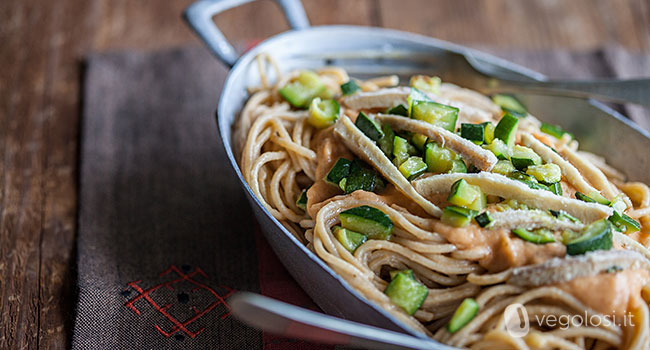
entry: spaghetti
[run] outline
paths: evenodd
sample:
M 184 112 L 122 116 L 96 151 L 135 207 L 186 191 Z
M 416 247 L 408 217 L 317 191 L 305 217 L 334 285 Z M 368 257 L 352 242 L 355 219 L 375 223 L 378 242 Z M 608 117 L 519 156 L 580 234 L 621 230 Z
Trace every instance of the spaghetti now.
M 510 162 L 483 151 L 490 145 L 477 146 L 456 134 L 457 124 L 497 124 L 509 111 L 479 93 L 450 84 L 424 81 L 434 87 L 425 99 L 458 109 L 458 118 L 450 132 L 407 118 L 387 115 L 385 111 L 402 103 L 410 110 L 413 104 L 409 88 L 396 88 L 397 76 L 355 82 L 360 90 L 344 97 L 340 87 L 351 80 L 343 69 L 328 67 L 316 72 L 329 97 L 342 105 L 335 125 L 319 129 L 310 124 L 310 110 L 293 106 L 279 93 L 281 88 L 301 79 L 299 71 L 281 75 L 278 66 L 265 54 L 257 58 L 262 85 L 254 89 L 234 129 L 234 142 L 246 182 L 267 210 L 289 231 L 364 296 L 415 329 L 443 343 L 454 346 L 475 349 L 650 349 L 648 242 L 650 231 L 650 191 L 645 184 L 625 181 L 623 175 L 596 155 L 578 150 L 578 142 L 567 133 L 544 132 L 544 124 L 531 115 L 520 116 L 512 147 L 539 155 L 530 159 L 541 164 L 555 164 L 561 173 L 560 192 L 542 194 L 527 181 L 498 174 L 496 168 Z M 365 112 L 376 124 L 389 125 L 404 137 L 427 133 L 431 147 L 456 147 L 447 154 L 454 154 L 476 174 L 458 173 L 443 175 L 428 171 L 416 178 L 397 177 L 399 164 L 382 153 L 377 143 L 354 126 L 360 112 Z M 343 211 L 366 206 L 379 209 L 394 226 L 389 239 L 366 239 L 351 251 L 334 233 Z M 475 222 L 458 228 L 441 218 L 449 205 L 449 183 L 460 179 L 480 188 L 488 200 L 481 209 L 495 218 L 486 228 Z M 569 257 L 565 237 L 580 237 L 580 230 L 600 217 L 623 215 L 640 223 L 640 231 L 623 233 L 608 222 L 613 235 L 611 251 L 598 250 Z M 375 191 L 361 190 L 349 192 L 324 180 L 338 159 L 359 159 L 383 178 L 382 187 Z M 412 314 L 388 292 L 393 272 L 411 270 L 413 283 L 426 286 L 426 296 Z M 517 338 L 510 331 L 506 309 L 511 305 L 522 305 L 531 321 L 529 333 Z M 463 301 L 470 299 L 479 307 L 476 314 L 466 320 L 460 329 L 449 328 Z M 528 233 L 550 234 L 551 242 L 542 244 L 514 233 L 522 224 Z M 578 317 L 614 321 L 560 325 L 550 321 Z M 605 196 L 609 205 L 583 202 L 573 199 L 583 193 Z M 545 212 L 552 204 L 561 206 L 572 221 L 556 219 Z M 273 67 L 277 80 L 273 85 L 266 70 Z M 305 189 L 306 202 L 301 206 L 296 200 Z M 534 174 L 532 162 L 525 173 L 516 169 L 517 174 Z M 625 259 L 610 255 L 624 250 Z M 471 155 L 482 171 L 470 165 Z M 518 161 L 510 153 L 512 165 Z

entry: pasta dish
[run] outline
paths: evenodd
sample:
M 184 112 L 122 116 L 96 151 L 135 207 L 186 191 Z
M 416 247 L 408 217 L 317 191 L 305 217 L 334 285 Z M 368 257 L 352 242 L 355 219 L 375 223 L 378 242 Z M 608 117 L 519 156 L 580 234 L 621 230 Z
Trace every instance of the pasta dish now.
M 475 349 L 650 349 L 650 255 L 647 249 L 650 230 L 650 190 L 644 183 L 630 182 L 600 156 L 580 149 L 578 139 L 557 125 L 545 123 L 529 113 L 522 102 L 509 95 L 488 96 L 427 76 L 416 75 L 400 85 L 397 75 L 358 81 L 339 68 L 326 66 L 317 71 L 301 70 L 283 74 L 269 56 L 256 57 L 262 85 L 250 89 L 251 95 L 233 129 L 233 142 L 244 178 L 261 203 L 297 240 L 303 243 L 357 291 L 407 325 L 446 345 Z

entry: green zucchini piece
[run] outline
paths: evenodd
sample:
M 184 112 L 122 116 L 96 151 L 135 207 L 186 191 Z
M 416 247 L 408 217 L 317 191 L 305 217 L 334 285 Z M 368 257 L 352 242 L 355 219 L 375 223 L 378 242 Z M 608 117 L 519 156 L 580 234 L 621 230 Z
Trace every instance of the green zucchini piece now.
M 437 103 L 430 101 L 413 101 L 411 109 L 411 118 L 424 121 L 452 132 L 454 132 L 458 115 L 458 108 Z
M 353 161 L 343 158 L 339 158 L 335 164 L 332 167 L 326 176 L 325 180 L 328 182 L 338 186 L 341 181 L 342 180 L 350 175 L 351 166 Z
M 494 166 L 491 172 L 507 176 L 511 173 L 515 171 L 516 171 L 516 169 L 509 160 L 499 160 Z
M 409 143 L 406 139 L 399 136 L 394 136 L 393 142 L 393 146 L 394 164 L 399 167 L 402 163 L 406 161 L 411 155 L 417 154 L 417 151 L 414 146 Z
M 428 139 L 428 137 L 424 135 L 420 134 L 413 134 L 412 136 L 411 134 L 410 142 L 420 151 L 424 151 L 425 146 Z
M 531 149 L 525 146 L 515 145 L 512 149 L 512 151 L 510 159 L 513 165 L 519 170 L 524 170 L 528 167 L 534 165 L 541 165 L 542 161 L 541 157 L 538 155 Z
M 384 188 L 384 184 L 379 174 L 374 169 L 367 167 L 361 160 L 355 160 L 350 167 L 350 173 L 343 185 L 339 184 L 342 190 L 347 194 L 351 193 L 357 190 L 362 190 L 370 192 L 379 192 Z
M 576 198 L 582 201 L 590 203 L 597 203 L 595 200 L 584 194 L 580 192 L 576 192 L 575 195 Z
M 543 121 L 540 127 L 540 131 L 541 131 L 556 138 L 561 139 L 564 134 L 566 133 L 560 126 L 546 123 L 544 122 Z
M 387 215 L 378 209 L 366 205 L 358 207 L 352 208 L 344 211 L 339 214 L 339 218 L 341 222 L 341 227 L 364 234 L 371 239 L 381 239 L 385 240 L 389 238 L 393 230 L 393 223 Z
M 472 219 L 477 213 L 476 211 L 458 206 L 451 205 L 444 208 L 441 218 L 441 221 L 445 224 L 455 227 L 464 227 L 469 225 Z
M 326 86 L 321 79 L 318 74 L 311 71 L 302 71 L 294 81 L 286 85 L 279 90 L 280 95 L 292 105 L 298 108 L 308 108 L 313 98 L 317 97 L 326 92 Z
M 405 105 L 401 104 L 398 105 L 388 109 L 386 112 L 387 114 L 398 115 L 408 117 L 408 109 Z
M 492 152 L 498 159 L 503 160 L 510 160 L 510 148 L 500 139 L 495 139 L 491 143 L 481 146 L 484 148 Z
M 566 247 L 567 249 L 567 254 L 572 255 L 576 255 L 583 254 L 590 251 L 601 250 L 607 250 L 611 249 L 613 244 L 612 239 L 612 230 L 611 223 L 606 219 L 602 219 L 592 223 L 586 227 L 581 236 L 569 242 Z
M 485 126 L 480 124 L 462 123 L 461 126 L 461 137 L 462 137 L 480 145 L 484 143 L 485 137 Z
M 501 119 L 497 125 L 494 132 L 494 138 L 502 140 L 510 149 L 514 146 L 519 119 L 510 114 L 506 113 Z
M 411 90 L 408 97 L 407 96 L 408 112 L 408 116 L 412 116 L 412 108 L 415 102 L 418 101 L 432 101 L 425 93 L 421 91 L 416 88 L 411 88 Z
M 482 194 L 480 187 L 467 183 L 465 179 L 458 179 L 451 187 L 450 193 L 447 199 L 449 203 L 454 205 L 463 207 L 467 208 L 479 198 Z
M 619 213 L 618 211 L 614 211 L 613 215 L 608 218 L 608 220 L 623 232 L 627 234 L 641 230 L 641 224 L 627 215 Z
M 296 201 L 296 206 L 305 211 L 306 211 L 307 201 L 307 192 L 308 188 L 302 190 L 301 193 Z
M 363 133 L 371 139 L 376 142 L 380 140 L 383 135 L 381 128 L 378 123 L 371 119 L 363 112 L 359 112 L 359 113 L 355 122 L 356 127 L 360 129 Z
M 382 128 L 383 136 L 376 142 L 384 154 L 390 159 L 393 154 L 393 146 L 395 135 L 394 131 L 392 129 L 388 124 L 383 124 L 381 130 Z
M 600 193 L 598 192 L 593 191 L 591 192 L 587 195 L 597 203 L 608 206 L 611 205 L 611 202 Z
M 479 310 L 479 305 L 474 299 L 470 298 L 465 298 L 456 310 L 453 315 L 451 319 L 447 325 L 447 331 L 450 333 L 454 333 L 461 329 L 471 321 L 477 314 Z
M 344 247 L 347 250 L 352 254 L 354 254 L 355 250 L 360 246 L 367 241 L 367 236 L 360 233 L 349 230 L 339 226 L 335 226 L 333 229 L 333 234 L 337 239 Z
M 442 82 L 440 78 L 436 76 L 431 77 L 422 75 L 419 75 L 410 77 L 410 86 L 419 90 L 429 92 L 434 94 L 438 94 L 440 86 Z
M 425 145 L 424 159 L 427 164 L 428 168 L 427 172 L 440 173 L 446 173 L 450 171 L 454 166 L 453 161 L 457 159 L 458 157 L 456 153 L 433 142 L 430 142 Z
M 391 281 L 400 273 L 405 273 L 409 275 L 410 277 L 415 278 L 412 270 L 408 269 L 410 270 L 391 270 L 389 273 L 389 274 Z
M 539 182 L 546 183 L 550 184 L 560 182 L 562 174 L 559 166 L 551 163 L 541 165 L 531 165 L 526 169 L 526 173 L 536 178 Z
M 484 125 L 484 141 L 487 145 L 488 144 L 492 143 L 494 139 L 494 135 L 495 127 L 493 123 L 489 122 L 485 122 L 481 124 Z
M 552 209 L 548 211 L 555 217 L 562 220 L 562 219 L 566 219 L 572 222 L 578 223 L 581 221 L 580 220 L 571 215 L 566 212 L 561 210 L 560 211 L 552 210 Z
M 413 156 L 402 163 L 398 168 L 402 175 L 409 180 L 412 180 L 418 176 L 424 173 L 427 169 L 427 164 L 423 161 L 421 157 Z
M 459 159 L 455 159 L 451 162 L 452 166 L 448 173 L 467 173 L 468 169 L 466 165 L 463 160 Z
M 334 124 L 337 120 L 339 116 L 340 111 L 340 107 L 337 101 L 329 99 L 327 100 L 321 100 L 318 96 L 312 100 L 309 109 L 309 113 L 308 122 L 313 126 L 320 129 L 325 128 Z
M 527 116 L 527 110 L 520 101 L 515 98 L 514 96 L 510 95 L 501 94 L 497 94 L 492 96 L 492 101 L 500 107 L 505 111 L 519 117 L 523 117 Z
M 543 229 L 536 230 L 532 232 L 528 230 L 521 228 L 512 229 L 512 233 L 516 235 L 522 239 L 529 242 L 539 244 L 551 243 L 556 241 L 554 236 L 552 232 L 547 230 Z
M 485 227 L 489 225 L 493 220 L 487 211 L 475 216 L 475 218 L 474 219 L 480 227 Z
M 345 95 L 350 95 L 361 89 L 361 88 L 354 80 L 350 80 L 340 85 L 341 90 L 344 96 Z
M 532 176 L 525 173 L 521 171 L 516 170 L 507 175 L 510 178 L 519 181 L 525 184 L 532 189 L 537 189 L 550 191 L 549 187 L 543 184 L 538 183 L 536 179 Z
M 388 285 L 384 292 L 391 300 L 395 304 L 403 309 L 407 314 L 412 315 L 416 312 L 423 303 L 427 296 L 429 291 L 427 287 L 413 278 L 412 272 L 399 271 Z
M 549 191 L 557 195 L 561 196 L 563 193 L 562 187 L 560 182 L 556 182 L 546 185 Z

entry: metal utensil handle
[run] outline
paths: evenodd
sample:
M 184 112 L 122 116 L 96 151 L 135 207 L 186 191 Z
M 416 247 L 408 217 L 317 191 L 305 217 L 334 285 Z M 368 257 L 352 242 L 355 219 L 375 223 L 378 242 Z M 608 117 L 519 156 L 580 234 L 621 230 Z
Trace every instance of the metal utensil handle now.
M 557 94 L 567 96 L 595 98 L 614 102 L 629 103 L 633 103 L 647 107 L 650 107 L 650 79 L 647 78 L 622 80 L 616 79 L 607 79 L 584 81 L 547 81 L 543 82 L 513 81 L 499 81 L 504 85 L 516 90 L 524 89 L 528 91 L 547 94 Z
M 199 0 L 188 7 L 184 12 L 183 16 L 190 26 L 205 43 L 214 55 L 231 68 L 235 64 L 239 57 L 233 47 L 219 29 L 212 19 L 213 16 L 234 7 L 253 1 L 254 0 Z M 309 21 L 300 0 L 275 0 L 283 11 L 288 23 L 292 29 L 300 30 L 309 27 Z
M 353 322 L 308 310 L 257 294 L 246 292 L 238 292 L 227 300 L 233 313 L 237 318 L 252 326 L 274 333 L 294 338 L 299 338 L 324 343 L 362 347 L 370 349 L 431 349 L 445 350 L 451 348 L 430 340 L 419 339 L 415 337 Z

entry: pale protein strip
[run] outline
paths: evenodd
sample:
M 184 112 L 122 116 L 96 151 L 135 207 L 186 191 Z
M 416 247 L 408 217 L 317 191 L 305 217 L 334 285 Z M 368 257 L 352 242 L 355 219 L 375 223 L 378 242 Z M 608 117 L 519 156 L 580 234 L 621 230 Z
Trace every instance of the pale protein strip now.
M 569 162 L 560 155 L 552 150 L 551 148 L 535 138 L 531 133 L 521 133 L 521 140 L 524 145 L 532 149 L 547 163 L 552 163 L 558 165 L 560 168 L 562 173 L 569 183 L 579 191 L 585 194 L 588 194 L 594 191 L 598 192 L 595 188 L 585 181 L 579 171 Z
M 650 262 L 642 255 L 636 252 L 628 250 L 611 250 L 607 251 L 602 251 L 590 252 L 586 254 L 573 257 L 569 256 L 560 258 L 558 257 L 548 260 L 541 264 L 520 267 L 514 268 L 508 282 L 517 286 L 534 287 L 570 281 L 576 278 L 591 276 L 606 272 L 608 269 L 615 268 L 624 270 L 633 269 L 650 269 Z
M 490 151 L 483 148 L 464 138 L 445 129 L 438 127 L 426 122 L 395 115 L 385 114 L 372 114 L 371 117 L 381 122 L 390 125 L 393 129 L 404 130 L 425 135 L 441 145 L 452 150 L 462 156 L 462 158 L 468 161 L 479 169 L 485 171 L 490 171 L 498 161 L 495 155 Z
M 334 128 L 334 132 L 339 135 L 342 141 L 358 156 L 363 159 L 380 172 L 389 181 L 405 195 L 414 201 L 428 213 L 433 216 L 438 217 L 442 215 L 442 210 L 426 199 L 416 191 L 410 183 L 376 145 L 373 141 L 360 131 L 352 122 L 348 117 L 340 117 Z
M 546 228 L 554 231 L 567 230 L 571 230 L 575 232 L 579 232 L 584 228 L 584 224 L 570 221 L 571 220 L 561 220 L 552 216 L 549 212 L 540 210 L 523 210 L 514 209 L 505 211 L 491 212 L 490 215 L 493 221 L 487 228 L 511 229 L 522 228 L 531 230 L 539 228 Z
M 558 150 L 569 162 L 575 166 L 578 170 L 588 181 L 599 189 L 606 198 L 612 199 L 620 193 L 609 181 L 600 169 L 567 147 L 560 147 Z
M 614 210 L 610 207 L 595 203 L 589 203 L 578 200 L 556 195 L 548 191 L 532 189 L 518 181 L 510 179 L 500 174 L 482 172 L 474 174 L 457 173 L 436 175 L 412 181 L 413 185 L 418 192 L 425 197 L 441 193 L 448 193 L 453 183 L 460 179 L 464 179 L 470 184 L 479 186 L 486 195 L 493 195 L 516 200 L 531 207 L 565 211 L 585 223 L 589 223 L 610 216 Z

